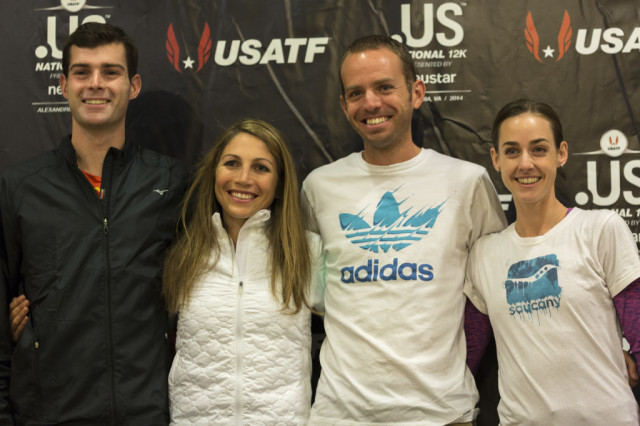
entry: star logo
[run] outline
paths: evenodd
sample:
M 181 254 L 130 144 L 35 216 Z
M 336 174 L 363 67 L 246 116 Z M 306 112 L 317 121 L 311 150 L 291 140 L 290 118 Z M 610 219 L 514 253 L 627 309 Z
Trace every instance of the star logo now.
M 420 240 L 429 233 L 435 224 L 445 202 L 433 207 L 423 207 L 414 212 L 412 206 L 402 211 L 401 206 L 406 200 L 398 202 L 391 191 L 387 191 L 381 198 L 376 207 L 371 225 L 365 219 L 366 209 L 357 214 L 343 213 L 339 215 L 340 227 L 345 233 L 347 239 L 364 250 L 377 253 L 381 251 L 386 252 L 390 250 L 399 251 Z
M 545 58 L 549 57 L 553 58 L 553 55 L 555 51 L 555 49 L 553 49 L 549 46 L 547 46 L 547 48 L 543 50 L 544 56 Z
M 195 61 L 194 61 L 189 57 L 187 57 L 187 59 L 183 61 L 182 61 L 184 65 L 184 69 L 189 69 L 187 68 L 193 69 L 193 65 Z

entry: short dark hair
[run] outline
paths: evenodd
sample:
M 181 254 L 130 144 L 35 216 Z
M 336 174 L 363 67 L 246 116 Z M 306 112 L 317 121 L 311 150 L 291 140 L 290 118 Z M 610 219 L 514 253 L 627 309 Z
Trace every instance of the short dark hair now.
M 138 55 L 138 51 L 136 46 L 132 39 L 120 28 L 107 23 L 101 23 L 89 22 L 78 27 L 68 38 L 63 48 L 62 65 L 64 76 L 68 77 L 70 61 L 70 52 L 71 46 L 76 46 L 84 48 L 93 48 L 104 45 L 114 43 L 121 43 L 124 45 L 129 79 L 137 74 Z
M 344 95 L 344 84 L 342 80 L 341 72 L 342 66 L 347 56 L 356 53 L 363 52 L 369 50 L 375 50 L 385 48 L 390 50 L 400 58 L 402 64 L 406 82 L 410 93 L 412 84 L 416 81 L 416 69 L 412 58 L 407 48 L 401 43 L 389 36 L 378 34 L 374 34 L 359 38 L 352 42 L 346 49 L 340 62 L 339 73 L 342 94 Z
M 555 141 L 554 141 L 556 148 L 559 148 L 561 143 L 564 139 L 562 127 L 559 117 L 553 108 L 546 103 L 526 98 L 522 98 L 510 102 L 503 106 L 497 114 L 494 121 L 492 131 L 492 138 L 496 151 L 498 148 L 500 127 L 505 120 L 526 113 L 532 113 L 541 115 L 549 122 Z

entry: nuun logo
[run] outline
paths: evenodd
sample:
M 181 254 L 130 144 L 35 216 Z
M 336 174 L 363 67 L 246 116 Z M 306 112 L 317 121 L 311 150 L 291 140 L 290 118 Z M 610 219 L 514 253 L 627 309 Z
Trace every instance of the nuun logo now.
M 533 313 L 537 311 L 538 317 L 540 313 L 551 315 L 551 308 L 559 309 L 562 290 L 558 283 L 558 274 L 559 262 L 555 253 L 529 260 L 521 261 L 514 264 L 509 268 L 507 278 L 505 282 L 506 298 L 509 305 L 509 312 L 512 317 L 518 314 L 521 318 L 526 313 L 532 320 Z
M 382 251 L 386 253 L 391 249 L 399 251 L 426 236 L 433 227 L 440 213 L 444 203 L 434 207 L 422 207 L 416 213 L 411 213 L 411 207 L 401 212 L 401 206 L 406 200 L 398 202 L 390 190 L 382 196 L 376 207 L 373 217 L 373 221 L 370 225 L 364 218 L 366 209 L 357 214 L 343 213 L 339 215 L 340 228 L 344 231 L 347 239 L 364 250 L 376 253 Z

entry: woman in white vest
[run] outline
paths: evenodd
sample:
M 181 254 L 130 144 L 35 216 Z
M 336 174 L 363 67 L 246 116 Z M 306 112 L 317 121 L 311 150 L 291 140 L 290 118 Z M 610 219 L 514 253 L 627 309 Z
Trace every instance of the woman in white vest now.
M 314 264 L 320 253 L 319 242 L 309 239 L 300 208 L 298 182 L 293 161 L 280 132 L 264 121 L 249 119 L 236 123 L 226 130 L 203 160 L 186 195 L 180 221 L 182 233 L 167 255 L 164 276 L 164 293 L 170 310 L 178 313 L 176 352 L 169 376 L 169 395 L 172 424 L 264 424 L 305 425 L 308 418 L 311 394 L 310 325 L 310 305 L 322 299 L 309 294 Z
M 568 208 L 559 201 L 554 188 L 557 171 L 568 160 L 568 149 L 557 114 L 546 104 L 521 98 L 504 106 L 494 120 L 492 160 L 504 183 L 513 196 L 517 216 L 515 222 L 503 231 L 483 237 L 474 244 L 468 264 L 465 292 L 478 309 L 489 316 L 496 338 L 499 368 L 499 388 L 501 399 L 498 408 L 501 425 L 638 425 L 638 407 L 631 390 L 622 350 L 619 324 L 633 351 L 640 350 L 640 263 L 636 244 L 624 220 L 613 211 Z

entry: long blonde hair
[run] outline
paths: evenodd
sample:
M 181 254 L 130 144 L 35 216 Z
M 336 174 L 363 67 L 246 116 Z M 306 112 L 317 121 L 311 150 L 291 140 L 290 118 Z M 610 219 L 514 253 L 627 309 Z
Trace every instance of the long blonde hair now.
M 183 201 L 179 223 L 180 235 L 166 255 L 163 279 L 163 293 L 170 311 L 177 312 L 182 304 L 187 304 L 199 277 L 214 267 L 218 260 L 220 249 L 212 219 L 213 212 L 221 212 L 214 192 L 216 171 L 222 152 L 227 145 L 238 133 L 247 133 L 263 141 L 276 161 L 277 177 L 276 196 L 270 208 L 271 216 L 267 228 L 270 251 L 269 261 L 271 268 L 270 288 L 274 298 L 278 300 L 278 277 L 281 281 L 280 294 L 283 312 L 295 314 L 308 304 L 308 296 L 311 268 L 310 250 L 306 236 L 304 218 L 300 206 L 298 180 L 293 160 L 288 150 L 283 135 L 275 128 L 262 120 L 244 119 L 228 127 L 200 163 L 193 182 L 189 188 Z M 208 267 L 210 256 L 215 256 L 214 262 Z

